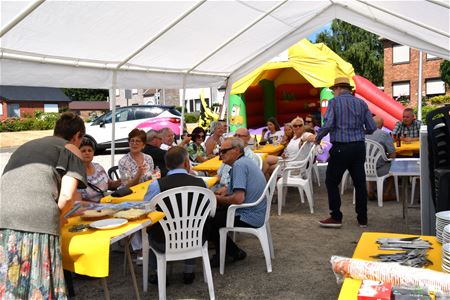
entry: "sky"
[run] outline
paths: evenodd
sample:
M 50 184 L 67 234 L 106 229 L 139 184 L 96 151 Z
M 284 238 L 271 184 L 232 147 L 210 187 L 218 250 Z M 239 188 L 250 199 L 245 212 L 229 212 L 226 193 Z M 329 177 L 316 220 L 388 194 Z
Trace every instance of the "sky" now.
M 313 33 L 307 36 L 307 37 L 310 41 L 314 43 L 316 40 L 318 34 L 326 30 L 330 30 L 331 26 L 331 22 L 328 23 L 321 27 Z

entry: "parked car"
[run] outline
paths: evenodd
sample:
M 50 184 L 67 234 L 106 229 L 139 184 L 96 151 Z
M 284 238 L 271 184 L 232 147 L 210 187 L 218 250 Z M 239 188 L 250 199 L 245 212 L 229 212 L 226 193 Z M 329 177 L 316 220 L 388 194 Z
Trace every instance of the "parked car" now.
M 116 148 L 128 148 L 128 134 L 132 129 L 137 128 L 147 131 L 151 129 L 158 130 L 167 127 L 173 130 L 176 135 L 180 135 L 181 113 L 176 110 L 174 106 L 156 105 L 137 105 L 117 108 L 115 114 L 115 144 Z M 98 117 L 90 123 L 86 123 L 86 137 L 92 140 L 98 151 L 105 150 L 111 148 L 112 134 L 112 112 L 110 111 Z

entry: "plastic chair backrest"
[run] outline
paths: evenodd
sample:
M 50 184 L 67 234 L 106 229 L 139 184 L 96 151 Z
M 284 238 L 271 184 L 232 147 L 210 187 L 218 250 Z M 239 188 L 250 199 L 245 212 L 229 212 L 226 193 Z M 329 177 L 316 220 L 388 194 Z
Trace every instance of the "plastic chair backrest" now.
M 263 166 L 263 160 L 261 156 L 259 155 L 257 155 L 258 159 L 258 165 L 261 170 L 262 170 Z
M 265 222 L 266 224 L 270 216 L 272 199 L 276 186 L 278 175 L 278 174 L 281 170 L 281 166 L 277 166 L 274 170 L 269 180 L 266 185 L 266 186 L 261 197 L 265 197 L 266 202 L 267 201 L 265 217 Z
M 118 171 L 118 166 L 112 166 L 108 171 L 108 175 L 111 180 L 119 180 L 120 178 Z
M 150 209 L 156 209 L 164 213 L 165 217 L 159 221 L 165 235 L 166 251 L 166 255 L 182 255 L 194 251 L 199 251 L 202 247 L 202 240 L 204 227 L 208 216 L 214 217 L 216 209 L 216 198 L 213 192 L 205 188 L 194 186 L 184 186 L 165 191 L 154 197 L 150 202 Z
M 382 145 L 375 141 L 366 139 L 365 143 L 366 147 L 366 153 L 365 170 L 366 176 L 373 177 L 377 177 L 377 163 L 380 158 L 385 161 L 389 161 L 388 160 L 384 152 Z

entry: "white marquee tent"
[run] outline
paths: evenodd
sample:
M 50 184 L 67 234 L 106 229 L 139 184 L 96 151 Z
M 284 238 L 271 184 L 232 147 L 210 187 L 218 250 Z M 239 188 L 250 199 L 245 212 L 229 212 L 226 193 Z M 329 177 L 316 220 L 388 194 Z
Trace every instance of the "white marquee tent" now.
M 449 32 L 450 4 L 446 0 L 383 1 L 364 0 L 270 1 L 67 1 L 11 1 L 1 0 L 0 63 L 0 85 L 94 88 L 110 89 L 111 96 L 113 88 L 150 88 L 217 87 L 226 84 L 228 94 L 232 83 L 327 23 L 336 18 L 343 20 L 398 43 L 423 50 L 429 53 L 450 60 L 450 36 Z

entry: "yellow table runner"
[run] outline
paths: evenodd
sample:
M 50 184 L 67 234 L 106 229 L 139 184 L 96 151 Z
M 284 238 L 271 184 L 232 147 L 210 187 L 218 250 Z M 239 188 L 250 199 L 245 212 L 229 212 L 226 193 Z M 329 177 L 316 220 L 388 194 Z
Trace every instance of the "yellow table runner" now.
M 94 277 L 107 277 L 109 274 L 109 264 L 110 242 L 112 238 L 119 236 L 148 221 L 154 224 L 164 217 L 164 213 L 160 212 L 151 212 L 147 218 L 131 221 L 123 226 L 117 228 L 105 230 L 88 229 L 87 231 L 74 233 L 67 231 L 72 226 L 78 224 L 88 224 L 93 221 L 85 221 L 78 217 L 74 217 L 69 219 L 67 224 L 61 230 L 61 246 L 63 265 L 64 269 L 69 270 L 76 273 Z
M 149 180 L 149 181 L 144 182 L 134 186 L 130 188 L 133 192 L 132 194 L 122 197 L 113 197 L 110 195 L 103 197 L 100 201 L 100 203 L 111 203 L 115 204 L 123 202 L 138 201 L 143 201 L 146 193 L 150 184 L 153 180 Z M 216 184 L 218 182 L 218 178 L 215 176 L 213 177 L 201 177 L 205 182 L 209 188 Z
M 387 250 L 379 250 L 376 240 L 383 237 L 390 238 L 403 238 L 417 236 L 419 235 L 412 235 L 391 233 L 369 232 L 364 232 L 361 237 L 357 245 L 352 258 L 361 259 L 371 261 L 377 261 L 370 257 L 377 254 L 394 253 L 399 251 Z M 428 250 L 428 259 L 434 263 L 426 268 L 428 268 L 437 271 L 442 271 L 442 247 L 441 245 L 434 236 L 419 236 L 423 239 L 432 243 L 432 248 Z M 340 292 L 338 300 L 357 300 L 357 295 L 362 281 L 348 278 L 345 279 Z
M 418 141 L 413 141 L 409 143 L 403 142 L 402 140 L 400 148 L 395 145 L 395 150 L 397 154 L 405 156 L 413 156 L 416 152 L 416 154 L 420 152 L 420 142 Z
M 267 144 L 262 146 L 261 145 L 258 149 L 254 149 L 254 152 L 257 153 L 266 153 L 270 155 L 279 155 L 282 150 L 283 152 L 284 146 L 280 144 L 280 145 Z

